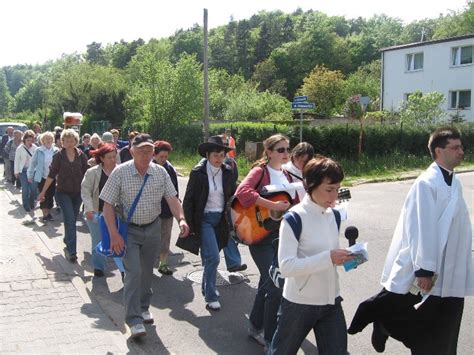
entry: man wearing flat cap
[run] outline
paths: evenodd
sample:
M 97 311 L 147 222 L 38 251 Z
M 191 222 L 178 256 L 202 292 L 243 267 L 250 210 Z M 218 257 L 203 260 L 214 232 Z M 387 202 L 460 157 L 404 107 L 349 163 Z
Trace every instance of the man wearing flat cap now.
M 160 227 L 161 199 L 165 198 L 173 215 L 178 221 L 181 234 L 186 237 L 189 232 L 182 207 L 177 197 L 176 191 L 166 170 L 158 164 L 150 164 L 153 158 L 154 146 L 151 137 L 147 134 L 139 134 L 135 138 L 130 149 L 133 159 L 118 166 L 114 169 L 101 192 L 100 197 L 104 202 L 103 214 L 111 237 L 111 248 L 118 254 L 126 247 L 126 253 L 123 259 L 125 268 L 124 291 L 125 320 L 130 329 L 132 338 L 140 337 L 146 335 L 145 323 L 153 323 L 153 316 L 148 310 L 152 294 L 151 285 L 155 258 L 160 241 Z M 115 208 L 119 207 L 122 211 L 122 218 L 126 219 L 134 201 L 141 189 L 143 189 L 128 227 L 127 244 L 117 230 L 115 220 Z

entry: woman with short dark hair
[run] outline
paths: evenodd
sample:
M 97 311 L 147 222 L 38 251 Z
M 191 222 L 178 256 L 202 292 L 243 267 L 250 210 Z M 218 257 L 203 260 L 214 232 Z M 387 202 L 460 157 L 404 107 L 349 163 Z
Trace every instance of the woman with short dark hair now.
M 167 262 L 170 250 L 170 244 L 173 221 L 173 215 L 165 198 L 163 198 L 161 202 L 161 212 L 160 216 L 161 222 L 161 230 L 160 253 L 159 257 L 160 259 L 158 270 L 162 275 L 172 275 L 173 271 L 168 267 Z M 162 140 L 154 141 L 154 154 L 153 161 L 157 164 L 161 165 L 167 172 L 176 190 L 177 194 L 176 196 L 179 197 L 177 174 L 175 169 L 168 160 L 169 154 L 172 150 L 172 146 L 169 142 Z
M 347 329 L 342 306 L 337 271 L 337 267 L 354 258 L 347 249 L 340 249 L 338 224 L 335 212 L 331 209 L 337 200 L 339 188 L 344 175 L 341 165 L 329 158 L 320 156 L 307 162 L 303 174 L 307 193 L 299 204 L 291 208 L 289 213 L 297 214 L 301 219 L 301 233 L 297 239 L 290 224 L 284 219 L 280 228 L 278 258 L 281 275 L 285 278 L 282 301 L 279 312 L 278 326 L 272 341 L 269 354 L 296 354 L 302 343 L 312 329 L 315 334 L 319 355 L 347 355 Z

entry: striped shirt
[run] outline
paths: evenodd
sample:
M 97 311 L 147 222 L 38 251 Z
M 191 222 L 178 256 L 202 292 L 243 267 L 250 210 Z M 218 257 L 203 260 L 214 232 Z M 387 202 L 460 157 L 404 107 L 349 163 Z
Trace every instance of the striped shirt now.
M 161 201 L 163 197 L 175 197 L 177 193 L 166 170 L 158 164 L 150 164 L 147 171 L 149 177 L 131 220 L 132 223 L 139 224 L 147 224 L 152 222 L 161 214 Z M 130 209 L 143 183 L 144 179 L 139 173 L 136 168 L 133 159 L 116 167 L 110 175 L 105 185 L 100 194 L 100 199 L 114 206 L 122 207 L 123 214 L 121 218 L 127 218 Z

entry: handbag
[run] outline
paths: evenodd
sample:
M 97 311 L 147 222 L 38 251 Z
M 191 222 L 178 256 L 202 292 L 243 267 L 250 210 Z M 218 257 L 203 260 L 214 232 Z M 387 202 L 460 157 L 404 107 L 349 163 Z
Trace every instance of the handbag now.
M 108 228 L 104 218 L 103 214 L 99 214 L 99 225 L 101 236 L 101 240 L 95 248 L 98 254 L 108 257 L 123 257 L 126 252 L 127 237 L 128 231 L 128 226 L 134 213 L 144 188 L 149 176 L 150 175 L 146 174 L 142 185 L 137 195 L 134 200 L 132 205 L 129 211 L 126 221 L 116 216 L 116 226 L 119 233 L 123 238 L 125 246 L 123 250 L 119 253 L 117 253 L 111 249 L 110 244 L 110 236 Z
M 176 244 L 176 246 L 184 250 L 199 256 L 200 243 L 201 244 L 199 239 L 195 234 L 191 234 L 186 237 L 178 237 Z

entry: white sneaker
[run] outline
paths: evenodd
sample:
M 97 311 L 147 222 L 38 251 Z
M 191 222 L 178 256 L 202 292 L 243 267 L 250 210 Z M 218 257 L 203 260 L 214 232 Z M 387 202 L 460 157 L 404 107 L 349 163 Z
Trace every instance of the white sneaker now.
M 136 338 L 141 337 L 146 335 L 146 330 L 143 324 L 137 324 L 135 325 L 130 327 L 131 334 L 131 338 Z
M 154 322 L 153 316 L 149 310 L 146 311 L 142 312 L 142 317 L 144 321 L 144 323 L 149 324 L 155 323 Z
M 213 301 L 215 302 L 211 302 L 207 303 L 206 308 L 210 310 L 216 311 L 220 310 L 221 306 L 219 302 L 220 301 Z

